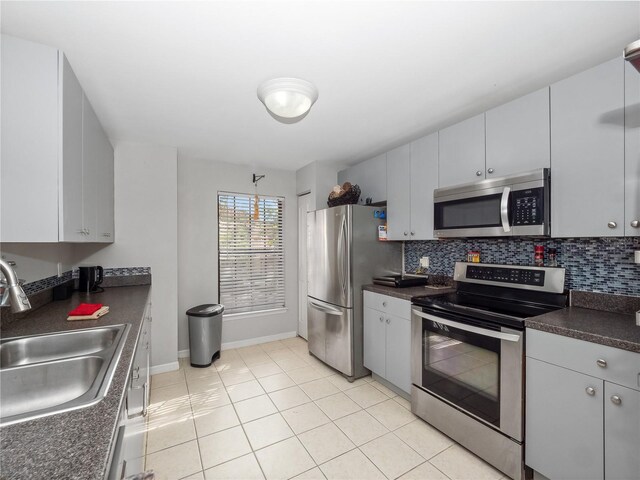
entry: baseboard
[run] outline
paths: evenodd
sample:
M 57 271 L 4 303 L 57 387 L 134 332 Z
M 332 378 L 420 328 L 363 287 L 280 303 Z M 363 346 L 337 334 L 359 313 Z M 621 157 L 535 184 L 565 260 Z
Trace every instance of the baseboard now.
M 274 335 L 252 338 L 250 339 L 224 343 L 221 346 L 222 350 L 244 347 L 264 343 L 296 337 L 298 332 L 292 331 Z
M 179 370 L 179 363 L 176 361 L 170 363 L 153 366 L 151 367 L 150 372 L 151 375 L 154 375 L 167 372 Z

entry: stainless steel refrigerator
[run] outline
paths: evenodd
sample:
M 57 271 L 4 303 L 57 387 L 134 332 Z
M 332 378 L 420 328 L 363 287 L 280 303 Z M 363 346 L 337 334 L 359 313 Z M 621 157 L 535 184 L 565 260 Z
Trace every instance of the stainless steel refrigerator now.
M 378 241 L 378 226 L 385 221 L 373 217 L 376 207 L 348 205 L 308 212 L 307 234 L 308 294 L 307 301 L 309 351 L 320 360 L 351 378 L 359 378 L 370 373 L 363 365 L 363 303 L 362 286 L 371 283 L 374 276 L 400 273 L 402 262 L 401 243 Z

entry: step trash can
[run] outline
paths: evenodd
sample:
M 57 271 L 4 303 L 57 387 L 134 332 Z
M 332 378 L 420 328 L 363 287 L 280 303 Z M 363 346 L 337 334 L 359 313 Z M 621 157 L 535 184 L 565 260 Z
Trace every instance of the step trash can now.
M 190 361 L 192 367 L 208 367 L 220 356 L 222 325 L 222 321 L 224 306 L 217 304 L 204 304 L 189 309 L 186 313 L 188 317 L 189 329 Z

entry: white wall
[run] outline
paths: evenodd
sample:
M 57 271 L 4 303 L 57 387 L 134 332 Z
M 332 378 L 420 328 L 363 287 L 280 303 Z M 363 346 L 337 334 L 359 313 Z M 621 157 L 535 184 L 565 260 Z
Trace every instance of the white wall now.
M 223 343 L 241 342 L 254 338 L 279 335 L 295 332 L 297 328 L 297 226 L 296 177 L 295 172 L 260 168 L 214 161 L 181 157 L 178 162 L 178 246 L 179 278 L 178 304 L 179 314 L 179 350 L 188 350 L 188 328 L 186 310 L 201 303 L 218 303 L 218 258 L 217 253 L 218 232 L 217 195 L 218 191 L 253 193 L 252 173 L 267 175 L 259 183 L 257 193 L 285 197 L 285 213 L 284 224 L 285 244 L 286 312 L 266 315 L 252 315 L 225 319 L 223 326 Z
M 60 271 L 63 273 L 72 269 L 74 265 L 73 244 L 59 243 L 5 243 L 0 246 L 0 252 L 3 259 L 16 262 L 15 269 L 19 278 L 24 280 L 28 283 L 59 274 L 58 273 L 58 263 L 60 263 Z
M 173 366 L 177 367 L 177 316 L 178 311 L 177 224 L 177 148 L 153 146 L 120 142 L 115 144 L 115 243 L 107 246 L 78 244 L 74 246 L 75 264 L 91 263 L 109 267 L 150 266 L 152 274 L 152 311 L 153 317 L 152 340 L 152 366 L 169 369 Z
M 296 171 L 296 193 L 299 195 L 310 193 L 311 197 L 310 206 L 311 210 L 321 209 L 327 207 L 327 200 L 330 192 L 337 182 L 337 172 L 345 167 L 341 165 L 329 164 L 318 162 L 313 162 Z

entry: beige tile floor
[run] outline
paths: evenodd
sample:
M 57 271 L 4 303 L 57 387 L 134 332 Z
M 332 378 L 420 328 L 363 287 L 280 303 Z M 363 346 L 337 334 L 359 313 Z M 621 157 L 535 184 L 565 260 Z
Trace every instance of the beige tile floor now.
M 181 359 L 180 370 L 153 376 L 146 451 L 146 468 L 154 470 L 158 479 L 302 479 L 394 479 L 451 480 L 502 479 L 499 472 L 411 413 L 409 402 L 369 377 L 351 383 L 308 354 L 306 342 L 300 337 L 259 345 L 223 351 L 221 358 L 207 369 L 192 368 L 187 359 Z

